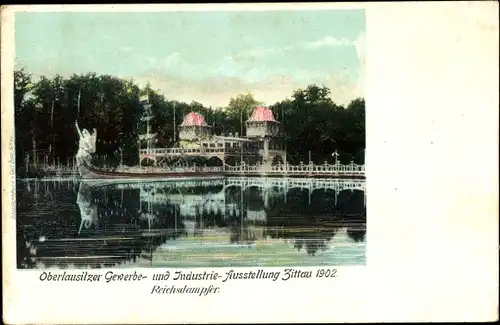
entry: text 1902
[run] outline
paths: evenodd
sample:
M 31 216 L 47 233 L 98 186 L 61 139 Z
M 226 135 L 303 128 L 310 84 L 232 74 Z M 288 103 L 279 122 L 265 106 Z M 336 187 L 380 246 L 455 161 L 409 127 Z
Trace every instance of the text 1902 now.
M 337 269 L 319 269 L 318 271 L 317 269 L 316 276 L 318 278 L 329 278 L 336 277 L 337 275 Z

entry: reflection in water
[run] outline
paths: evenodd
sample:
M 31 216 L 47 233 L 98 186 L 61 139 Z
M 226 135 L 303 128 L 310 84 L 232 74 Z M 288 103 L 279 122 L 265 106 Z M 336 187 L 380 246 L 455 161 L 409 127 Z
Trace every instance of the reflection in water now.
M 18 268 L 127 267 L 171 266 L 176 267 L 219 266 L 314 265 L 365 264 L 366 215 L 364 185 L 361 181 L 340 183 L 336 182 L 308 184 L 307 181 L 294 180 L 286 184 L 256 179 L 252 181 L 228 179 L 224 182 L 207 186 L 161 182 L 118 184 L 69 181 L 18 181 L 17 198 Z
M 83 226 L 86 229 L 90 228 L 93 224 L 97 224 L 98 219 L 97 214 L 97 205 L 92 202 L 91 193 L 90 187 L 84 183 L 80 183 L 80 184 L 77 196 L 77 203 L 80 210 L 81 216 L 81 220 L 80 227 L 78 233 L 79 234 L 81 233 Z

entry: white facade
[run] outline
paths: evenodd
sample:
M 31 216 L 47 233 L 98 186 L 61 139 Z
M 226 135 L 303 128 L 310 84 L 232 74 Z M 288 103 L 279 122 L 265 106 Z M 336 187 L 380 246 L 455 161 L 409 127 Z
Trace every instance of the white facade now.
M 191 126 L 179 126 L 179 139 L 183 141 L 192 141 L 205 138 L 209 136 L 210 136 L 210 126 L 202 126 L 195 125 Z
M 272 137 L 278 135 L 279 130 L 279 126 L 278 122 L 266 121 L 246 121 L 247 133 L 247 137 Z

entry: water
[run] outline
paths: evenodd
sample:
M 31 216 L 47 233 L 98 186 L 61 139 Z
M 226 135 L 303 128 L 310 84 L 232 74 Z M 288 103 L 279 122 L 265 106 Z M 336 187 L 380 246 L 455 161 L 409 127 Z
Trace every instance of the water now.
M 24 269 L 65 268 L 138 267 L 187 267 L 365 265 L 366 244 L 366 216 L 364 186 L 362 181 L 342 181 L 282 180 L 231 178 L 207 185 L 169 182 L 145 182 L 124 184 L 81 181 L 75 179 L 45 180 L 25 180 L 17 182 L 17 266 Z

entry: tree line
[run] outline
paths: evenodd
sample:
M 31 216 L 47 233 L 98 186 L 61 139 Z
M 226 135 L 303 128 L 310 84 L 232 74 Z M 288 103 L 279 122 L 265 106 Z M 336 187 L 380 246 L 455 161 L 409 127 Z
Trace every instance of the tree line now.
M 174 121 L 177 127 L 189 112 L 194 111 L 204 115 L 207 124 L 211 125 L 215 134 L 245 133 L 244 123 L 258 104 L 262 104 L 250 93 L 242 94 L 230 99 L 228 105 L 222 108 L 207 107 L 196 101 L 189 103 L 168 99 L 149 85 L 141 88 L 131 80 L 93 73 L 71 76 L 67 78 L 58 75 L 50 77 L 43 76 L 34 82 L 32 75 L 24 69 L 17 69 L 14 74 L 15 131 L 16 159 L 18 168 L 23 168 L 28 157 L 31 161 L 35 152 L 38 158 L 47 157 L 49 163 L 64 162 L 72 160 L 78 148 L 78 137 L 75 127 L 76 120 L 81 129 L 97 129 L 98 135 L 96 155 L 113 157 L 121 156 L 125 164 L 132 165 L 139 163 L 137 153 L 140 118 L 143 113 L 140 97 L 148 94 L 153 116 L 151 127 L 157 134 L 157 147 L 173 146 L 177 143 Z M 346 106 L 336 104 L 330 97 L 330 90 L 325 86 L 310 85 L 304 89 L 297 89 L 291 96 L 270 106 L 277 120 L 283 124 L 289 163 L 307 162 L 310 156 L 315 163 L 334 160 L 332 153 L 337 150 L 341 163 L 364 163 L 365 133 L 365 102 L 363 98 L 355 98 Z

